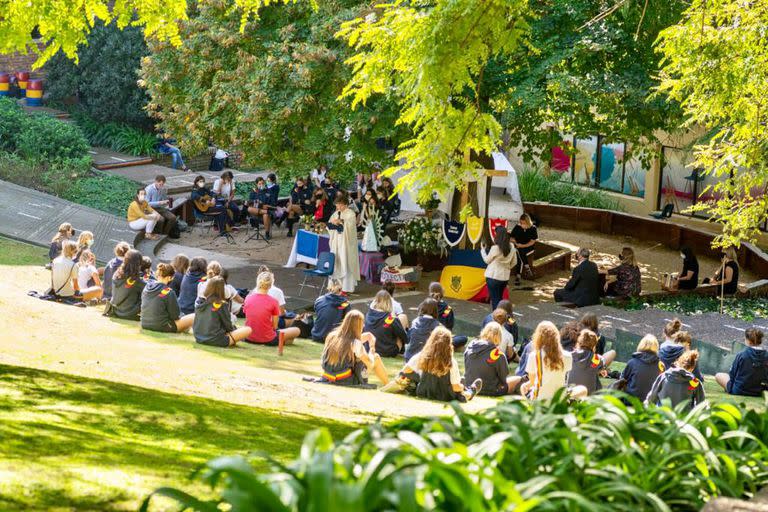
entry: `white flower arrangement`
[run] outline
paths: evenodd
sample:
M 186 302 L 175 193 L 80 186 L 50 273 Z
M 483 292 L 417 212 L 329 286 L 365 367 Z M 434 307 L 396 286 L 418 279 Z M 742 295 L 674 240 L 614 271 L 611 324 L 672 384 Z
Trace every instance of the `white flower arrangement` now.
M 413 252 L 428 255 L 437 255 L 443 253 L 445 249 L 439 226 L 434 225 L 431 220 L 425 217 L 416 217 L 406 222 L 398 232 L 398 240 L 405 254 Z

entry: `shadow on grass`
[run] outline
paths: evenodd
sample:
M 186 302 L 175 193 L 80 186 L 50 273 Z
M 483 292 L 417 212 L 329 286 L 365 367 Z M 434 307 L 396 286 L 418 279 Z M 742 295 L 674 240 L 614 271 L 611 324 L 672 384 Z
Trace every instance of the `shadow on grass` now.
M 3 455 L 0 474 L 12 476 L 0 484 L 0 509 L 26 509 L 43 510 L 58 507 L 93 510 L 117 510 L 134 509 L 143 497 L 158 485 L 180 483 L 204 461 L 221 454 L 244 453 L 254 450 L 265 451 L 277 459 L 288 460 L 294 457 L 306 432 L 324 425 L 338 438 L 351 430 L 351 426 L 318 418 L 290 416 L 275 411 L 256 409 L 213 400 L 173 394 L 132 386 L 32 369 L 0 365 L 0 451 Z

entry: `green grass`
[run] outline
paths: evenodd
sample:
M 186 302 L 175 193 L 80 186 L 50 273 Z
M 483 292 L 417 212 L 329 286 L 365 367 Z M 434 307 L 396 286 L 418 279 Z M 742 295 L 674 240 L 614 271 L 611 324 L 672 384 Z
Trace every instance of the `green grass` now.
M 95 171 L 88 175 L 77 179 L 67 190 L 62 193 L 63 198 L 71 201 L 119 216 L 124 216 L 128 206 L 140 185 L 135 182 L 123 177 L 109 175 L 105 173 Z
M 47 251 L 40 247 L 5 238 L 0 237 L 0 265 L 25 266 L 39 266 L 48 263 Z
M 213 456 L 261 450 L 281 461 L 294 458 L 306 431 L 321 426 L 328 427 L 337 439 L 349 432 L 353 426 L 316 418 L 290 416 L 271 411 L 189 396 L 176 395 L 127 385 L 33 369 L 0 365 L 0 476 L 0 510 L 135 510 L 143 497 L 155 488 L 168 482 L 185 482 L 190 472 Z M 190 483 L 185 487 L 198 493 L 207 491 L 198 484 Z

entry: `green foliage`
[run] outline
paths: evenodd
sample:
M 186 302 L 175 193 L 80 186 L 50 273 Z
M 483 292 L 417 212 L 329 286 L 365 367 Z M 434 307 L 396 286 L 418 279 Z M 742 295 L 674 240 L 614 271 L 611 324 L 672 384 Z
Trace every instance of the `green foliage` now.
M 21 128 L 27 120 L 27 115 L 15 101 L 7 98 L 0 98 L 0 151 L 15 151 L 17 144 L 17 138 L 21 132 Z
M 113 122 L 124 123 L 144 129 L 151 128 L 151 121 L 144 110 L 148 100 L 146 93 L 137 83 L 141 59 L 149 53 L 141 31 L 138 27 L 127 27 L 121 31 L 115 24 L 105 25 L 100 23 L 88 34 L 88 43 L 78 51 L 79 61 L 75 63 L 60 51 L 45 65 L 48 101 L 61 102 L 75 95 L 79 106 L 92 118 L 100 122 Z
M 736 0 L 691 0 L 680 23 L 662 32 L 659 49 L 665 60 L 660 91 L 682 102 L 688 126 L 700 126 L 716 134 L 696 147 L 693 166 L 702 167 L 705 171 L 723 179 L 703 192 L 713 194 L 717 200 L 697 206 L 694 210 L 705 211 L 723 225 L 723 234 L 717 239 L 720 246 L 737 246 L 743 241 L 755 241 L 760 226 L 768 217 L 768 196 L 765 192 L 768 181 L 768 106 L 765 93 L 768 88 L 768 45 L 765 38 L 765 28 L 768 23 L 768 4 L 764 2 L 744 2 Z
M 631 298 L 627 301 L 622 301 L 614 303 L 606 303 L 612 306 L 630 310 L 639 310 L 651 307 L 684 315 L 693 315 L 720 311 L 720 299 L 716 297 L 691 294 L 687 295 L 672 296 L 650 301 L 646 298 L 639 297 Z M 756 298 L 736 298 L 730 297 L 723 300 L 723 313 L 731 317 L 750 322 L 758 318 L 768 318 L 768 299 L 760 297 Z
M 16 149 L 23 157 L 31 159 L 57 160 L 81 158 L 88 154 L 89 146 L 87 141 L 78 127 L 43 114 L 29 115 L 21 127 L 21 131 L 16 138 Z
M 221 457 L 208 462 L 195 476 L 219 490 L 219 499 L 207 501 L 168 487 L 155 491 L 193 510 L 212 511 L 227 505 L 240 512 L 255 510 L 286 511 L 341 510 L 441 510 L 474 511 L 521 510 L 698 510 L 711 496 L 749 496 L 768 482 L 768 419 L 760 413 L 725 404 L 697 407 L 688 414 L 654 406 L 646 409 L 634 399 L 630 408 L 613 396 L 596 396 L 570 405 L 560 393 L 552 402 L 510 401 L 476 414 L 464 413 L 457 405 L 453 418 L 412 418 L 389 426 L 373 425 L 349 434 L 343 441 L 335 445 L 327 431 L 320 430 L 307 434 L 298 459 L 286 465 L 269 460 L 273 473 L 259 474 L 251 465 L 259 457 Z M 149 497 L 141 510 L 147 510 Z
M 395 160 L 403 164 L 387 169 L 387 174 L 403 168 L 409 171 L 398 183 L 399 189 L 417 190 L 421 198 L 466 186 L 468 177 L 479 175 L 479 165 L 464 158 L 472 152 L 489 154 L 497 149 L 503 128 L 487 107 L 487 90 L 482 89 L 484 73 L 491 57 L 503 58 L 518 52 L 528 29 L 529 8 L 526 0 L 505 1 L 441 0 L 430 2 L 397 0 L 344 25 L 339 34 L 357 53 L 346 61 L 353 68 L 353 75 L 341 97 L 352 99 L 352 107 L 365 107 L 374 96 L 381 95 L 396 102 L 400 110 L 396 123 L 411 129 L 414 135 L 399 146 Z
M 91 161 L 89 156 L 76 159 L 64 159 L 52 161 L 30 159 L 26 159 L 16 154 L 0 152 L 0 179 L 8 181 L 25 187 L 32 188 L 60 196 L 79 179 L 89 173 Z
M 424 217 L 414 217 L 406 222 L 398 231 L 398 241 L 402 246 L 404 253 L 416 253 L 428 255 L 434 255 L 439 254 L 444 250 L 445 246 L 440 227 L 434 224 L 431 219 Z
M 216 145 L 243 152 L 245 165 L 277 170 L 283 176 L 293 177 L 306 174 L 321 163 L 329 164 L 335 178 L 343 182 L 351 181 L 354 174 L 368 169 L 371 162 L 383 160 L 387 155 L 374 144 L 377 137 L 396 137 L 392 112 L 384 101 L 372 102 L 368 108 L 352 112 L 345 103 L 336 101 L 351 73 L 342 63 L 352 52 L 333 36 L 342 22 L 353 18 L 369 5 L 364 0 L 330 0 L 322 2 L 317 12 L 306 2 L 264 9 L 258 24 L 250 24 L 244 33 L 237 32 L 241 19 L 226 0 L 216 0 L 199 4 L 197 11 L 182 26 L 183 44 L 178 48 L 162 43 L 151 43 L 152 54 L 142 62 L 142 80 L 152 98 L 149 108 L 165 131 L 172 134 L 188 152 L 203 150 L 211 140 Z
M 157 137 L 153 134 L 122 123 L 114 122 L 101 122 L 91 117 L 83 111 L 76 110 L 72 112 L 72 117 L 83 132 L 91 145 L 104 147 L 136 156 L 149 155 L 156 153 Z
M 121 217 L 125 215 L 128 205 L 131 201 L 138 187 L 136 183 L 125 178 L 98 172 L 93 172 L 75 181 L 64 191 L 60 195 L 64 198 L 77 203 L 114 214 Z
M 619 201 L 613 198 L 603 191 L 584 187 L 568 182 L 562 182 L 557 174 L 546 175 L 538 170 L 527 168 L 518 174 L 518 183 L 521 196 L 523 201 L 530 202 L 539 201 L 553 204 L 618 211 L 624 211 Z

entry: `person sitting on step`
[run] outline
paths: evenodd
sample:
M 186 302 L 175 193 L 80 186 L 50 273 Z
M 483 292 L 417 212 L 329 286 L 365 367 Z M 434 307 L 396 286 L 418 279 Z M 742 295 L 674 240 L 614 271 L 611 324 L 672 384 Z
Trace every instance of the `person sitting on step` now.
M 573 268 L 571 276 L 565 287 L 554 291 L 554 298 L 555 302 L 564 302 L 571 303 L 579 307 L 599 304 L 601 291 L 599 271 L 597 265 L 593 262 L 589 260 L 590 256 L 590 251 L 586 248 L 579 248 L 576 254 L 578 264 Z
M 154 182 L 149 185 L 145 188 L 146 200 L 151 208 L 161 216 L 160 227 L 161 234 L 172 236 L 172 238 L 179 238 L 177 226 L 177 216 L 170 211 L 171 200 L 168 196 L 166 185 L 166 177 L 161 174 L 155 177 Z
M 234 347 L 237 343 L 246 339 L 251 333 L 251 328 L 247 326 L 238 328 L 233 324 L 228 303 L 225 298 L 225 281 L 220 277 L 214 277 L 207 282 L 203 298 L 197 301 L 194 314 L 193 331 L 196 342 L 201 344 L 220 347 Z
M 375 336 L 376 340 L 378 353 L 385 357 L 394 357 L 401 353 L 408 340 L 408 336 L 404 328 L 400 319 L 394 314 L 391 297 L 388 292 L 384 290 L 380 290 L 376 295 L 372 304 L 369 310 L 365 316 L 365 332 L 370 332 Z
M 92 232 L 85 230 L 80 233 L 78 237 L 77 243 L 78 249 L 74 261 L 78 262 L 83 251 L 88 250 L 93 246 L 94 242 L 94 236 Z
M 387 385 L 389 381 L 387 373 L 380 356 L 376 352 L 376 339 L 371 333 L 363 332 L 364 319 L 361 312 L 355 310 L 346 315 L 340 326 L 333 329 L 327 336 L 321 360 L 323 373 L 322 380 L 327 383 L 346 386 L 351 385 L 364 385 L 368 383 L 368 373 L 372 370 L 383 385 Z
M 194 320 L 194 314 L 181 316 L 176 293 L 172 287 L 171 283 L 176 272 L 171 264 L 159 263 L 155 272 L 157 280 L 147 283 L 142 293 L 141 302 L 140 324 L 142 328 L 150 331 L 174 333 L 187 331 L 192 327 Z
M 598 335 L 598 342 L 595 351 L 597 354 L 602 355 L 605 353 L 606 343 L 605 337 L 599 332 L 599 321 L 597 315 L 591 312 L 583 315 L 579 321 L 581 328 L 590 330 L 591 331 Z
M 745 342 L 748 347 L 737 354 L 728 373 L 718 373 L 714 376 L 718 384 L 730 395 L 751 396 L 761 396 L 763 392 L 768 391 L 768 351 L 762 346 L 763 332 L 755 328 L 748 328 L 745 332 Z
M 182 153 L 176 144 L 176 140 L 172 138 L 169 134 L 164 134 L 158 140 L 156 147 L 159 153 L 169 155 L 171 156 L 172 162 L 171 168 L 176 169 L 181 168 L 182 171 L 187 172 L 190 170 L 183 161 Z
M 156 224 L 162 219 L 161 215 L 154 210 L 148 203 L 146 199 L 146 193 L 144 189 L 138 189 L 134 199 L 129 206 L 127 212 L 127 220 L 130 228 L 135 231 L 140 231 L 144 230 L 146 239 L 155 240 L 159 238 L 157 235 L 153 234 Z
M 311 339 L 317 342 L 324 343 L 329 333 L 340 325 L 347 314 L 351 311 L 351 307 L 348 298 L 343 294 L 341 282 L 336 280 L 331 280 L 328 286 L 328 293 L 322 295 L 315 300 L 314 305 L 315 320 L 311 330 Z

